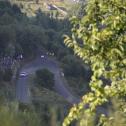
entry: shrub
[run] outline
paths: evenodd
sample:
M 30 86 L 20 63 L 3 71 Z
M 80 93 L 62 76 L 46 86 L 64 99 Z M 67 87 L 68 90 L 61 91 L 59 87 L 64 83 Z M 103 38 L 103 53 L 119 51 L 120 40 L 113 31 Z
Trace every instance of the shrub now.
M 52 73 L 47 69 L 39 69 L 41 70 L 37 70 L 36 73 L 35 82 L 39 85 L 46 88 L 51 89 L 53 89 L 54 83 L 54 77 L 53 73 Z

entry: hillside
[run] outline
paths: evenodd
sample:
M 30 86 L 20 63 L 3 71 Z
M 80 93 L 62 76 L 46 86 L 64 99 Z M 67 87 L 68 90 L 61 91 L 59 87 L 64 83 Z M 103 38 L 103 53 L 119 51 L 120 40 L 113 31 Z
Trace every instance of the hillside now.
M 27 16 L 31 17 L 35 16 L 38 10 L 40 10 L 48 15 L 50 15 L 50 17 L 63 19 L 64 18 L 67 16 L 67 12 L 69 8 L 70 4 L 74 3 L 72 1 L 72 3 L 66 0 L 67 1 L 63 0 L 47 0 L 49 1 L 43 0 L 10 0 L 12 4 L 16 4 L 20 7 L 22 12 L 26 14 Z
M 3 1 L 0 2 L 0 76 L 0 87 L 1 85 L 0 94 L 1 100 L 0 104 L 7 104 L 5 108 L 12 103 L 15 104 L 11 111 L 12 111 L 13 115 L 12 125 L 6 125 L 6 116 L 4 119 L 5 123 L 0 124 L 2 126 L 17 126 L 15 120 L 16 115 L 15 112 L 19 113 L 18 117 L 20 120 L 20 115 L 24 110 L 30 111 L 32 106 L 32 113 L 37 113 L 38 122 L 40 122 L 42 126 L 50 126 L 50 122 L 54 126 L 58 125 L 60 126 L 65 116 L 68 112 L 69 105 L 68 101 L 72 101 L 71 104 L 75 103 L 75 99 L 77 94 L 81 95 L 82 93 L 87 91 L 87 83 L 83 84 L 87 74 L 82 70 L 86 70 L 79 59 L 74 56 L 73 52 L 64 45 L 64 41 L 63 34 L 70 34 L 71 25 L 68 19 L 64 17 L 60 20 L 55 16 L 56 10 L 45 10 L 48 8 L 44 8 L 44 2 L 39 4 L 34 1 L 17 1 L 11 0 L 11 3 Z M 52 83 L 49 79 L 49 75 L 44 73 L 47 77 L 45 79 L 49 81 L 42 80 L 41 81 L 42 77 L 36 76 L 39 74 L 34 74 L 38 68 L 36 69 L 39 65 L 39 69 L 47 66 L 48 70 L 54 74 L 55 84 L 59 86 L 53 86 L 49 88 Z M 19 126 L 27 124 L 27 126 L 40 126 L 36 123 L 31 124 L 32 120 L 31 114 L 26 113 L 25 115 L 22 115 Z M 54 7 L 59 5 L 61 10 L 65 4 L 64 2 L 56 2 Z M 30 83 L 27 83 L 32 73 L 33 77 Z M 85 76 L 85 78 L 79 81 L 79 79 Z M 22 118 L 26 118 L 26 122 L 22 122 L 24 121 Z M 80 92 L 80 88 L 85 90 Z M 49 1 L 45 6 L 50 4 Z M 21 69 L 25 66 L 26 65 L 25 69 Z M 9 118 L 9 113 L 6 113 Z M 8 124 L 12 124 L 8 121 L 7 122 Z M 51 120 L 55 117 L 54 121 Z M 1 116 L 6 112 L 3 112 Z M 80 99 L 77 97 L 78 101 Z M 29 65 L 27 64 L 29 61 Z M 35 81 L 37 77 L 37 81 Z M 16 103 L 12 102 L 16 101 Z M 45 12 L 48 11 L 48 13 Z

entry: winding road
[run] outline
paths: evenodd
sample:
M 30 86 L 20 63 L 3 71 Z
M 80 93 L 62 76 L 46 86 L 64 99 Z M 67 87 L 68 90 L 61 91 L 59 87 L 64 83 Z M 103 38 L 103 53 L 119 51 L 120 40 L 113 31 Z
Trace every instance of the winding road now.
M 22 72 L 26 72 L 28 74 L 27 76 L 19 76 L 18 79 L 16 86 L 16 97 L 18 101 L 25 103 L 30 103 L 31 100 L 29 87 L 28 82 L 29 75 L 34 73 L 37 69 L 43 68 L 47 68 L 49 70 L 54 74 L 55 80 L 55 84 L 54 88 L 57 93 L 65 98 L 69 103 L 74 104 L 78 103 L 81 100 L 74 96 L 73 95 L 66 86 L 67 84 L 65 83 L 67 83 L 65 79 L 61 74 L 61 70 L 59 66 L 57 61 L 53 58 L 47 57 L 49 56 L 44 55 L 44 57 L 42 58 L 39 56 L 35 58 L 37 59 L 35 59 L 29 63 L 24 66 L 20 71 L 20 73 Z

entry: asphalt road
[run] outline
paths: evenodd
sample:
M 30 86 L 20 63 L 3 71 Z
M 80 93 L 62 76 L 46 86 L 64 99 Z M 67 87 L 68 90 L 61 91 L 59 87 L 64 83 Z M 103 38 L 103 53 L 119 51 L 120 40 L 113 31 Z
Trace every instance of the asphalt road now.
M 37 58 L 24 66 L 20 71 L 20 73 L 25 72 L 28 74 L 28 75 L 27 76 L 20 76 L 19 74 L 19 76 L 16 87 L 16 94 L 17 100 L 19 100 L 21 102 L 26 103 L 30 103 L 31 100 L 29 87 L 28 82 L 28 78 L 30 74 L 32 74 L 38 69 L 42 68 L 46 68 L 51 71 L 54 75 L 55 79 L 55 84 L 54 88 L 56 92 L 65 98 L 69 103 L 74 104 L 79 102 L 79 99 L 72 94 L 66 85 L 67 85 L 66 82 L 65 78 L 62 76 L 60 67 L 59 67 L 58 63 L 54 58 L 50 58 L 47 56 L 46 56 L 43 58 L 42 59 L 39 55 Z

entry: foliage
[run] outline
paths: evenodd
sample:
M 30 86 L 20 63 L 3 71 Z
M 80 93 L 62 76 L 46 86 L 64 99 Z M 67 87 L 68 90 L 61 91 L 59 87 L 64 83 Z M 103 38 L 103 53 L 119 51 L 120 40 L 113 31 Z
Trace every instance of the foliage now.
M 112 101 L 112 106 L 109 107 L 109 117 L 106 118 L 107 121 L 104 123 L 104 126 L 125 126 L 126 124 L 126 111 L 125 113 L 126 105 L 126 101 L 123 99 L 119 99 L 113 98 Z
M 74 92 L 80 96 L 81 96 L 85 93 L 83 92 L 88 92 L 89 87 L 88 84 L 91 76 L 91 72 L 85 64 L 81 64 L 83 63 L 79 58 L 74 56 L 75 55 L 66 54 L 68 55 L 66 55 L 61 59 L 62 65 L 61 67 L 63 68 L 63 72 L 67 80 L 69 85 L 73 91 Z
M 86 94 L 89 90 L 89 86 L 88 83 L 89 85 L 89 80 L 87 80 L 83 77 L 85 76 L 76 77 L 72 77 L 68 76 L 66 77 L 69 85 L 72 90 L 73 93 L 74 91 L 77 95 L 82 96 L 84 95 L 82 94 Z
M 63 126 L 69 125 L 74 119 L 80 119 L 82 113 L 86 113 L 89 117 L 90 116 L 95 113 L 96 109 L 96 107 L 101 105 L 106 102 L 108 102 L 110 98 L 115 97 L 115 96 L 119 98 L 126 95 L 126 84 L 125 86 L 126 80 L 126 74 L 125 70 L 126 64 L 126 43 L 126 39 L 125 35 L 126 27 L 126 11 L 125 7 L 126 5 L 126 1 L 124 0 L 89 0 L 86 7 L 85 8 L 85 16 L 80 19 L 73 17 L 71 21 L 73 25 L 72 32 L 72 36 L 70 37 L 66 36 L 65 42 L 67 46 L 73 48 L 74 52 L 80 57 L 87 63 L 90 64 L 93 74 L 90 82 L 91 92 L 90 92 L 82 97 L 82 102 L 77 105 L 76 105 L 71 109 L 69 114 L 67 118 L 65 120 Z M 84 107 L 85 105 L 89 105 L 88 106 L 85 110 Z M 103 120 L 103 126 L 106 121 L 104 122 Z M 105 117 L 104 113 L 103 114 Z
M 42 126 L 61 126 L 62 123 L 64 118 L 68 112 L 68 111 L 70 107 L 69 103 L 61 96 L 57 93 L 54 91 L 52 91 L 46 88 L 40 88 L 39 86 L 35 85 L 35 84 L 32 77 L 31 76 L 30 84 L 32 84 L 31 88 L 32 102 L 36 112 L 37 112 L 41 119 L 40 120 Z
M 57 105 L 51 102 L 47 103 L 49 102 L 34 101 L 34 105 L 36 109 L 36 112 L 38 112 L 40 117 L 41 117 L 41 125 L 44 126 L 61 126 L 61 124 L 63 120 L 63 119 L 65 116 L 64 111 L 68 110 L 67 109 L 67 107 L 63 104 L 59 104 L 57 101 Z
M 3 79 L 4 73 L 1 69 L 0 72 L 0 83 Z
M 13 73 L 12 75 L 12 70 L 10 69 L 6 69 L 3 76 L 3 80 L 6 81 L 11 81 L 12 77 Z
M 84 16 L 84 10 L 87 0 L 78 0 L 80 1 L 71 5 L 70 6 L 68 10 L 68 17 L 75 16 L 80 17 Z
M 39 49 L 39 50 L 43 48 L 51 52 L 53 52 L 55 53 L 57 57 L 61 54 L 60 51 L 61 50 L 66 51 L 66 49 L 64 49 L 62 34 L 68 32 L 69 25 L 69 21 L 65 19 L 66 20 L 59 20 L 50 18 L 50 17 L 42 12 L 43 11 L 38 10 L 36 14 L 36 17 L 30 18 L 26 17 L 26 15 L 21 12 L 19 7 L 18 6 L 14 4 L 12 5 L 8 2 L 6 2 L 0 1 L 0 10 L 1 8 L 0 15 L 0 55 L 9 55 L 13 57 L 22 54 L 25 58 L 32 57 L 37 53 L 37 49 Z
M 0 16 L 0 54 L 3 59 L 5 55 L 6 56 L 10 56 L 12 57 L 10 58 L 14 60 L 22 54 L 24 59 L 32 58 L 36 55 L 38 55 L 39 51 L 43 50 L 43 49 L 54 54 L 57 59 L 62 62 L 64 71 L 68 71 L 67 68 L 71 70 L 69 73 L 71 74 L 72 72 L 73 71 L 73 75 L 78 75 L 80 67 L 80 66 L 76 64 L 82 64 L 79 62 L 77 62 L 76 58 L 73 58 L 73 56 L 71 56 L 73 61 L 73 66 L 76 67 L 76 70 L 73 70 L 71 65 L 72 64 L 63 61 L 64 59 L 69 60 L 69 59 L 65 57 L 69 57 L 70 56 L 68 55 L 73 55 L 73 51 L 67 49 L 64 44 L 62 35 L 65 34 L 69 34 L 71 26 L 68 20 L 68 19 L 61 20 L 57 19 L 50 18 L 50 17 L 42 12 L 43 11 L 38 10 L 36 14 L 36 17 L 30 18 L 26 17 L 26 15 L 22 13 L 21 12 L 17 5 L 13 4 L 11 4 L 8 2 L 0 2 L 0 9 L 1 7 Z
M 15 32 L 12 28 L 11 26 L 0 26 L 0 53 L 4 53 L 9 51 L 9 45 L 16 43 L 15 42 Z
M 69 29 L 71 26 L 68 20 L 67 19 L 63 20 L 58 20 L 50 18 L 49 16 L 40 11 L 38 12 L 36 17 L 29 18 L 24 14 L 20 11 L 20 9 L 17 5 L 13 5 L 8 2 L 6 2 L 0 1 L 0 54 L 1 58 L 4 58 L 4 56 L 10 56 L 14 61 L 21 53 L 25 59 L 30 57 L 30 58 L 36 54 L 38 54 L 39 50 L 44 48 L 44 49 L 49 51 L 55 53 L 55 56 L 60 60 L 62 60 L 65 56 L 69 54 L 73 54 L 64 46 L 63 41 L 62 34 L 67 33 L 69 34 Z M 22 113 L 18 112 L 15 116 L 12 112 L 12 124 L 10 121 L 11 115 L 7 112 L 7 116 L 9 121 L 5 122 L 6 118 L 5 116 L 4 119 L 4 123 L 0 125 L 6 126 L 6 123 L 16 126 L 17 126 L 14 121 L 14 119 L 16 120 L 17 119 L 18 121 L 18 118 L 21 123 L 29 123 L 27 124 L 22 124 L 23 126 L 28 125 L 26 126 L 32 125 L 30 126 L 35 125 L 33 121 L 35 120 L 31 117 L 32 115 L 29 111 L 29 113 L 26 112 Z M 10 82 L 2 82 L 3 88 L 1 85 L 1 90 L 0 93 L 5 96 L 12 96 L 10 95 L 13 91 L 14 94 L 14 90 L 12 90 L 12 84 L 10 84 L 11 77 L 12 75 L 10 68 L 9 70 L 6 70 L 5 76 L 2 72 L 1 80 L 3 81 L 3 75 L 5 80 Z M 46 74 L 46 82 L 50 84 L 48 86 L 51 90 L 54 82 L 54 78 L 49 81 L 50 79 L 47 78 L 48 75 Z M 50 99 L 54 101 L 55 103 L 57 99 L 60 99 L 60 103 L 62 100 L 62 98 L 58 98 L 57 95 L 54 98 L 54 100 L 51 96 Z M 73 67 L 74 65 L 77 69 L 75 70 L 81 69 L 75 64 L 81 64 L 75 61 Z M 42 82 L 44 82 L 40 77 L 38 81 L 42 84 Z M 19 113 L 21 114 L 21 117 L 17 117 Z M 72 64 L 69 64 L 69 68 L 72 69 L 70 66 Z M 74 74 L 76 74 L 76 71 L 74 71 Z M 50 94 L 48 95 L 52 96 L 54 95 Z M 23 120 L 27 121 L 25 122 L 21 121 Z M 47 87 L 47 85 L 43 84 Z M 45 96 L 46 100 L 47 96 Z M 54 111 L 56 110 L 52 110 L 50 111 Z M 61 123 L 57 124 L 60 125 Z M 59 104 L 58 101 L 57 104 Z M 8 111 L 8 106 L 7 109 Z M 36 120 L 36 115 L 35 118 Z M 37 126 L 37 121 L 36 124 Z
M 18 104 L 16 103 L 10 103 L 6 104 L 1 104 L 0 107 L 0 125 L 3 126 L 23 126 L 21 125 L 26 126 L 39 126 L 40 122 L 39 124 L 39 120 L 35 112 L 31 111 L 19 111 L 18 108 Z
M 52 73 L 47 69 L 41 69 L 36 71 L 36 75 L 35 82 L 39 85 L 46 88 L 51 89 L 53 89 L 54 85 L 54 77 L 53 73 Z
M 66 57 L 65 55 L 61 61 L 63 63 L 63 67 L 62 65 L 65 75 L 67 76 L 71 76 L 76 77 L 85 75 L 84 74 L 84 68 L 79 61 L 79 59 L 77 59 L 72 55 L 67 55 Z M 81 65 L 76 65 L 79 64 Z
M 61 64 L 61 68 L 63 69 L 63 72 L 70 88 L 73 89 L 71 90 L 77 94 L 77 95 L 82 96 L 82 92 L 87 92 L 88 86 L 89 85 L 87 85 L 90 79 L 91 73 L 87 69 L 85 65 L 83 65 L 79 58 L 73 55 L 73 52 L 71 50 L 67 50 L 66 48 L 62 49 L 63 50 L 59 49 L 58 54 L 57 53 L 55 54 L 58 59 L 59 60 Z M 82 78 L 84 79 L 79 79 Z M 55 49 L 54 47 L 53 49 Z

